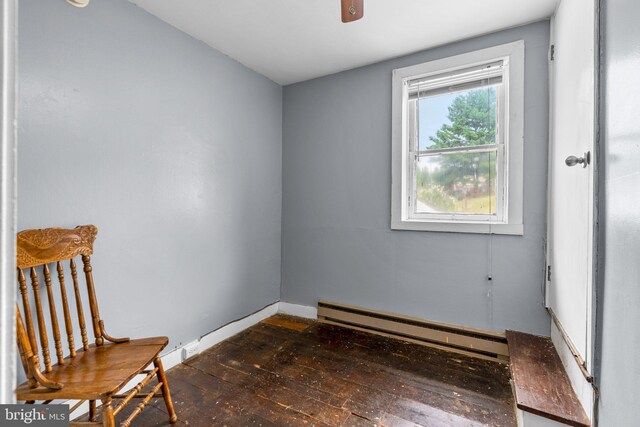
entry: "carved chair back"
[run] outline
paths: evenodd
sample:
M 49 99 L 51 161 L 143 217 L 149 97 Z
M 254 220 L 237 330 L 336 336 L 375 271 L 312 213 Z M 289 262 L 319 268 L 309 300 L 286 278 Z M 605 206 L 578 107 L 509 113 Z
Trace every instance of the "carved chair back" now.
M 93 245 L 98 229 L 92 225 L 84 225 L 71 230 L 58 228 L 21 231 L 17 236 L 17 272 L 21 304 L 16 303 L 17 319 L 17 340 L 22 363 L 29 382 L 33 388 L 39 384 L 54 389 L 63 387 L 47 380 L 41 373 L 51 372 L 53 363 L 64 365 L 66 355 L 70 356 L 66 363 L 72 361 L 78 351 L 87 351 L 90 345 L 85 314 L 90 316 L 89 322 L 92 326 L 93 342 L 96 346 L 101 346 L 106 338 L 100 316 L 93 282 L 90 258 L 93 253 Z M 84 276 L 88 306 L 88 310 L 84 301 L 79 276 Z M 51 355 L 50 346 L 52 340 L 55 355 Z M 82 273 L 78 274 L 78 265 L 82 267 Z M 74 336 L 74 330 L 79 331 L 79 337 Z M 77 257 L 81 259 L 80 264 L 75 263 Z

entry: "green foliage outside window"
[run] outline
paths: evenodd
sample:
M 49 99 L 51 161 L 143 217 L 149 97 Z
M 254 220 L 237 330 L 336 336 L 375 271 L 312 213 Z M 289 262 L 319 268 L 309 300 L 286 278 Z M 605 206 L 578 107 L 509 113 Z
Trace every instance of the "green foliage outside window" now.
M 443 154 L 438 157 L 438 166 L 429 173 L 426 168 L 417 168 L 417 199 L 436 211 L 445 212 L 478 213 L 486 214 L 495 213 L 495 195 L 496 151 L 488 151 L 479 153 L 459 153 Z M 496 88 L 492 87 L 487 89 L 478 89 L 461 94 L 454 99 L 448 109 L 448 118 L 451 124 L 443 124 L 434 136 L 429 137 L 431 143 L 428 148 L 433 149 L 479 146 L 495 144 L 496 134 Z

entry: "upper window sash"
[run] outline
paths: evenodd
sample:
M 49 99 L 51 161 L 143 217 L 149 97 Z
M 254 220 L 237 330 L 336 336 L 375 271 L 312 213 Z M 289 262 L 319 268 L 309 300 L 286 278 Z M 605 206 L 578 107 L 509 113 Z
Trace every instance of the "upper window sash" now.
M 466 145 L 457 147 L 443 148 L 427 148 L 424 150 L 418 150 L 418 111 L 417 104 L 420 98 L 415 98 L 407 102 L 407 106 L 405 122 L 409 141 L 409 150 L 412 154 L 419 155 L 430 153 L 463 151 L 466 149 L 476 147 L 486 147 L 492 144 L 476 145 Z M 508 79 L 504 79 L 505 84 L 497 86 L 496 94 L 495 137 L 495 145 L 504 145 L 506 133 L 503 128 L 507 122 L 507 108 L 508 100 L 505 96 L 508 91 Z M 478 86 L 473 86 L 468 89 L 472 89 Z

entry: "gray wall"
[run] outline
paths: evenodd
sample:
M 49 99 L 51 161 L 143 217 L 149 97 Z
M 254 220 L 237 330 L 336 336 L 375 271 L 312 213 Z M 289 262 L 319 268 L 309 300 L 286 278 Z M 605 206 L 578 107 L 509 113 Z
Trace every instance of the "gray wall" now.
M 62 0 L 20 0 L 19 201 L 19 229 L 92 223 L 100 228 L 95 248 L 94 271 L 102 313 L 111 335 L 169 335 L 171 349 L 278 300 L 280 283 L 281 165 L 282 87 L 166 24 L 125 0 L 93 0 L 87 9 L 75 9 Z
M 549 23 L 545 21 L 496 33 L 357 69 L 284 87 L 283 133 L 282 300 L 314 306 L 320 298 L 452 323 L 496 330 L 509 328 L 549 335 L 549 317 L 543 307 L 544 240 L 545 236 L 548 118 L 548 88 L 547 53 L 549 38 Z M 391 74 L 393 69 L 514 41 L 525 40 L 525 131 L 524 236 L 491 236 L 471 234 L 390 231 L 391 122 Z M 490 244 L 493 248 L 492 281 L 487 280 L 490 262 L 487 255 Z
M 610 0 L 602 2 L 604 9 L 602 44 L 604 51 L 602 74 L 603 98 L 601 162 L 601 179 L 599 255 L 598 335 L 597 368 L 596 374 L 600 391 L 599 410 L 599 425 L 604 427 L 615 426 L 639 426 L 638 403 L 640 396 L 640 366 L 637 361 L 640 353 L 640 123 L 638 119 L 640 84 L 637 73 L 640 68 L 640 3 L 636 0 Z

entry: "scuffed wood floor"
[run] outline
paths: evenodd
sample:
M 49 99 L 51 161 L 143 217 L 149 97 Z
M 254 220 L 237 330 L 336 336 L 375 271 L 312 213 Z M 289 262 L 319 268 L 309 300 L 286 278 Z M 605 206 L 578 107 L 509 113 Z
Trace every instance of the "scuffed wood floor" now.
M 168 376 L 175 406 L 179 419 L 177 426 L 365 426 L 516 426 L 514 407 L 507 366 L 365 333 L 282 315 L 277 315 L 219 344 L 169 371 Z M 162 399 L 157 399 L 134 422 L 135 426 L 169 425 Z

